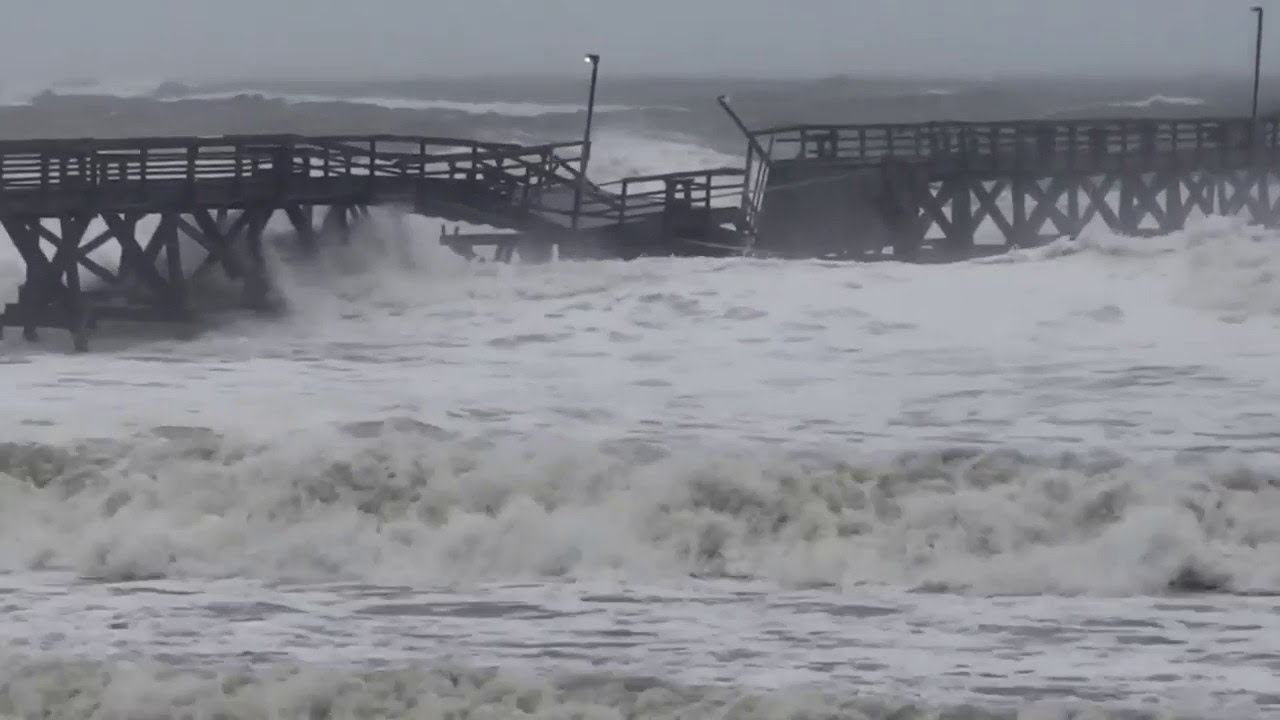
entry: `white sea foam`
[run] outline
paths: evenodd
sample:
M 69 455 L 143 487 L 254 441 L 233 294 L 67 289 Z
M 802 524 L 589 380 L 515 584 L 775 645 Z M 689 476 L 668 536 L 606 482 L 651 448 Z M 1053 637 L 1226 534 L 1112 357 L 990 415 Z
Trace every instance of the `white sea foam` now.
M 1261 717 L 1277 707 L 1269 668 L 1278 660 L 1269 638 L 1280 628 L 1270 600 L 1259 598 L 1105 599 L 985 598 L 864 590 L 840 595 L 817 590 L 782 593 L 744 582 L 689 581 L 675 589 L 624 583 L 492 584 L 468 591 L 358 585 L 262 586 L 239 579 L 211 582 L 168 580 L 103 585 L 79 583 L 44 574 L 0 578 L 10 621 L 0 625 L 0 712 L 8 701 L 29 710 L 40 701 L 56 716 L 93 704 L 133 703 L 133 712 L 174 710 L 192 703 L 222 708 L 234 717 L 258 717 L 265 705 L 340 699 L 339 706 L 435 702 L 433 681 L 445 679 L 455 701 L 469 700 L 471 684 L 483 685 L 492 700 L 498 684 L 548 692 L 546 713 L 560 718 L 558 703 L 589 700 L 624 711 L 651 689 L 674 691 L 693 717 L 723 707 L 712 716 L 749 717 L 759 701 L 771 709 L 764 717 L 807 717 L 818 708 L 859 708 L 873 717 L 936 717 L 924 708 L 951 709 L 944 717 L 1081 717 L 1066 710 L 1101 703 L 1097 717 L 1130 717 L 1120 710 L 1142 708 L 1159 717 L 1218 718 Z M 326 695 L 288 692 L 322 682 Z M 156 691 L 161 682 L 183 690 L 176 696 Z M 1224 656 L 1251 658 L 1248 664 L 1221 662 Z M 501 667 L 500 675 L 475 669 Z
M 121 443 L 65 451 L 9 446 L 3 452 L 3 565 L 8 570 L 63 568 L 101 578 L 237 576 L 315 581 L 337 579 L 412 585 L 500 579 L 629 578 L 680 583 L 687 576 L 749 576 L 784 584 L 938 586 L 982 592 L 1161 593 L 1174 584 L 1199 583 L 1238 589 L 1280 590 L 1280 566 L 1273 561 L 1280 540 L 1270 520 L 1280 508 L 1280 481 L 1266 474 L 1199 466 L 1139 465 L 1101 459 L 1035 461 L 1010 455 L 923 454 L 843 465 L 706 446 L 665 452 L 643 443 L 594 448 L 577 443 L 494 441 L 475 445 L 438 438 L 438 430 L 404 421 L 275 438 L 261 445 L 193 430 L 168 429 Z
M 194 672 L 153 664 L 117 663 L 43 666 L 33 663 L 8 670 L 0 707 L 23 717 L 71 718 L 92 717 L 107 720 L 141 720 L 176 717 L 221 717 L 250 719 L 361 718 L 436 718 L 475 717 L 497 720 L 521 718 L 557 718 L 658 720 L 696 717 L 729 720 L 796 720 L 819 717 L 847 720 L 1103 720 L 1170 720 L 1203 716 L 1132 710 L 1111 713 L 1091 703 L 1040 701 L 988 712 L 973 706 L 940 707 L 801 688 L 770 692 L 747 689 L 684 686 L 654 678 L 614 676 L 600 673 L 542 679 L 525 673 L 480 671 L 445 666 L 357 672 L 313 667 L 282 667 L 251 673 L 233 670 Z
M 1150 593 L 1187 580 L 1242 590 L 1280 588 L 1270 521 L 1280 503 L 1273 474 L 1240 457 L 1183 463 L 1170 454 L 1203 446 L 1275 451 L 1274 298 L 1257 279 L 1261 260 L 1276 252 L 1229 221 L 1216 221 L 1158 241 L 1095 237 L 988 262 L 936 268 L 744 261 L 656 261 L 478 268 L 437 252 L 335 251 L 321 265 L 287 266 L 281 275 L 292 313 L 285 321 L 244 321 L 185 342 L 159 341 L 87 357 L 32 356 L 5 369 L 13 377 L 8 433 L 47 445 L 8 448 L 3 554 L 8 568 L 63 567 L 105 577 L 239 574 L 267 579 L 340 577 L 384 583 L 622 575 L 671 581 L 692 574 L 745 575 L 783 583 L 938 585 L 980 592 Z M 110 443 L 75 447 L 66 443 L 113 426 L 117 437 Z M 974 457 L 912 449 L 920 446 L 988 448 Z M 1087 459 L 1090 448 L 1110 447 L 1119 459 Z M 1086 458 L 1065 462 L 1053 448 L 1066 445 Z M 211 429 L 174 433 L 151 428 L 173 424 Z M 1208 262 L 1210 246 L 1240 261 Z
M 140 355 L 182 358 L 172 369 L 182 412 L 214 427 L 231 426 L 245 409 L 290 407 L 316 419 L 402 408 L 449 427 L 526 429 L 549 427 L 596 436 L 619 432 L 837 442 L 894 449 L 917 442 L 1076 443 L 1163 452 L 1239 438 L 1241 451 L 1265 449 L 1274 389 L 1267 357 L 1277 351 L 1276 319 L 1247 295 L 1226 321 L 1195 288 L 1231 281 L 1239 267 L 1206 268 L 1190 249 L 1152 257 L 1124 257 L 1093 250 L 1015 267 L 993 262 L 944 267 L 722 260 L 563 263 L 540 267 L 470 266 L 436 253 L 409 268 L 399 254 L 381 258 L 353 249 L 352 264 L 288 269 L 293 317 L 283 322 L 245 319 L 194 340 L 137 346 L 103 336 L 98 347 L 131 351 L 85 358 L 49 357 L 7 369 L 16 382 L 48 383 L 49 372 L 94 373 L 96 382 L 76 390 L 75 403 L 104 413 L 97 419 L 142 429 L 165 423 L 175 396 L 164 386 L 139 382 Z M 60 430 L 89 432 L 94 413 L 70 416 L 35 390 L 11 399 L 10 437 L 55 435 L 31 423 L 55 422 Z M 447 405 L 474 410 L 475 421 L 449 417 Z M 32 349 L 11 340 L 3 347 L 20 359 Z M 420 243 L 434 243 L 434 227 L 422 238 L 411 220 L 408 229 Z M 119 403 L 120 386 L 131 387 L 135 402 Z M 1019 313 L 1010 311 L 1010 298 L 1029 298 Z M 236 374 L 207 370 L 240 362 Z M 1265 243 L 1242 248 L 1266 253 Z

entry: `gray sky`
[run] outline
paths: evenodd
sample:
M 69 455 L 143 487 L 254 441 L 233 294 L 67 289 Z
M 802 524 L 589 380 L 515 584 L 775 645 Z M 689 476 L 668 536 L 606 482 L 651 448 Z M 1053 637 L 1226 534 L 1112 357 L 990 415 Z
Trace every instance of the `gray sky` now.
M 1250 71 L 1254 17 L 1247 9 L 1258 0 L 510 0 L 5 0 L 0 19 L 0 82 L 25 84 L 67 77 L 223 78 L 259 74 L 306 76 L 420 75 L 520 72 L 541 73 L 579 72 L 582 51 L 599 50 L 614 73 L 811 75 L 878 72 L 976 74 L 1053 71 L 1103 73 L 1121 68 L 1130 72 Z M 1280 7 L 1277 1 L 1267 24 L 1276 28 L 1265 62 L 1280 67 Z

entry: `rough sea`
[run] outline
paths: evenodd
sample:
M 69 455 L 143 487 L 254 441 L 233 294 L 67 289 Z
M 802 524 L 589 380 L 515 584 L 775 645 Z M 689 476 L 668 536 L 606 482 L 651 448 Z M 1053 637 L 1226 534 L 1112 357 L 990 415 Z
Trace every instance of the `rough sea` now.
M 103 326 L 89 355 L 71 355 L 66 334 L 48 330 L 34 346 L 10 330 L 0 349 L 0 718 L 199 719 L 440 718 L 923 719 L 1280 718 L 1280 235 L 1227 217 L 1194 218 L 1187 230 L 1162 238 L 1122 238 L 1099 227 L 1035 250 L 944 266 L 732 259 L 472 264 L 438 247 L 439 221 L 379 210 L 352 243 L 305 262 L 277 252 L 271 264 L 287 309 L 274 318 L 216 311 L 185 330 Z M 478 91 L 453 82 L 89 86 L 5 99 L 0 135 L 191 134 L 211 131 L 385 131 L 569 140 L 581 131 L 581 84 L 508 80 Z M 833 121 L 946 115 L 1209 114 L 1216 101 L 1202 87 L 1012 84 L 935 85 L 827 80 L 821 83 L 732 81 L 735 100 L 754 121 Z M 593 178 L 740 163 L 741 140 L 714 107 L 716 81 L 630 81 L 603 92 Z M 0 242 L 0 296 L 14 298 L 22 265 L 9 242 Z

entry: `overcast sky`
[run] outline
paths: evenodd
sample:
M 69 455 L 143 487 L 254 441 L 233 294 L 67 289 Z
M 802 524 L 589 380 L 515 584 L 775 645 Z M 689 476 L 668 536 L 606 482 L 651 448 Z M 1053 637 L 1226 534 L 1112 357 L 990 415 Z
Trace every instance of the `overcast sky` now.
M 68 77 L 223 78 L 259 74 L 298 76 L 409 76 L 503 72 L 557 73 L 589 50 L 598 50 L 615 73 L 818 75 L 840 73 L 939 73 L 984 75 L 1005 72 L 1249 71 L 1252 61 L 1252 0 L 6 0 L 0 16 L 0 80 L 8 83 L 37 82 Z M 1278 1 L 1268 21 L 1276 30 L 1266 62 L 1280 66 L 1280 10 Z

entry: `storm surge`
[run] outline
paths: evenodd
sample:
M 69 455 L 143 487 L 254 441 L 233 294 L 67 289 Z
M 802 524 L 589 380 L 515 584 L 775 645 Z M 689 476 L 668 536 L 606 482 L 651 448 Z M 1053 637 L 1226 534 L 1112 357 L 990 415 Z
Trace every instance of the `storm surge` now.
M 295 433 L 265 444 L 194 428 L 163 428 L 136 437 L 66 446 L 8 445 L 0 449 L 0 557 L 8 571 L 59 570 L 101 580 L 244 577 L 270 582 L 356 582 L 387 585 L 434 586 L 471 582 L 622 579 L 676 585 L 690 577 L 752 579 L 792 588 L 883 586 L 972 593 L 1155 594 L 1181 590 L 1280 591 L 1275 514 L 1280 508 L 1280 476 L 1219 460 L 1133 461 L 1110 453 L 1040 455 L 989 449 L 920 450 L 876 457 L 850 452 L 824 457 L 710 444 L 663 447 L 640 439 L 591 444 L 502 438 L 449 439 L 439 428 L 404 419 L 350 424 L 325 432 Z

